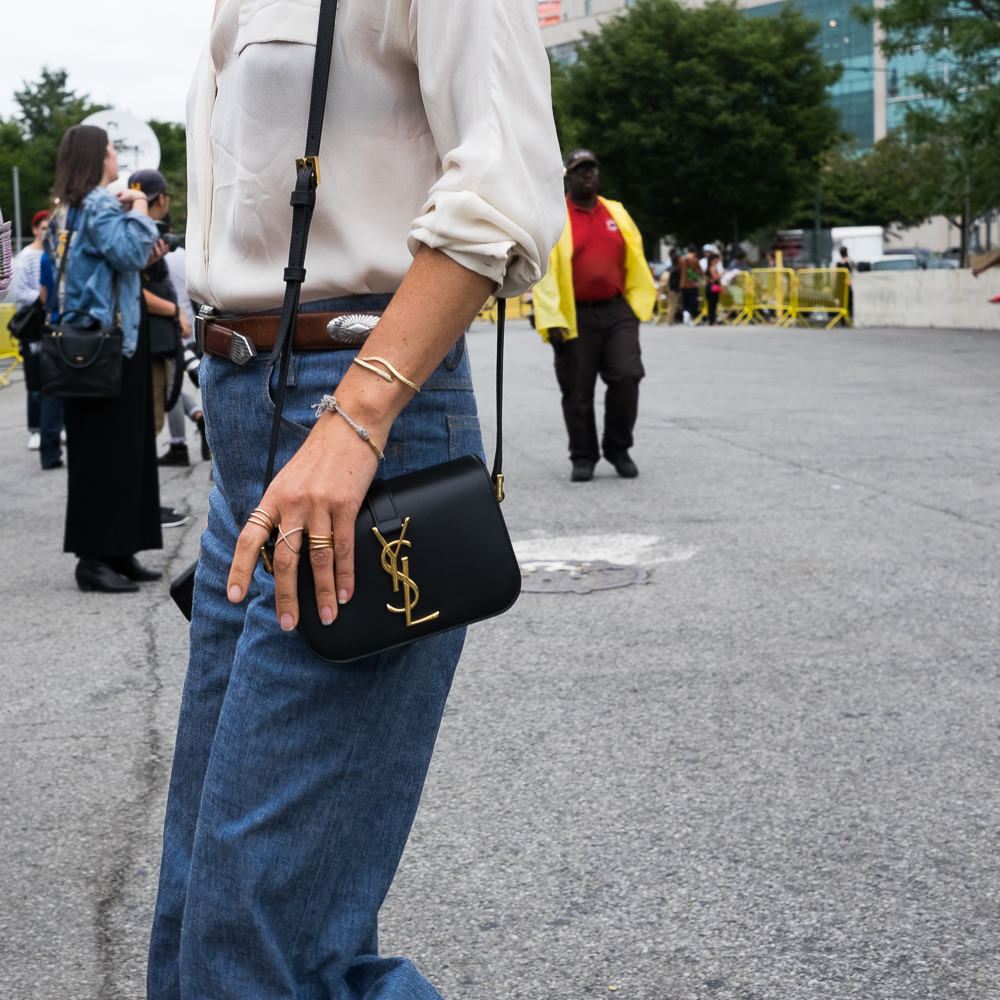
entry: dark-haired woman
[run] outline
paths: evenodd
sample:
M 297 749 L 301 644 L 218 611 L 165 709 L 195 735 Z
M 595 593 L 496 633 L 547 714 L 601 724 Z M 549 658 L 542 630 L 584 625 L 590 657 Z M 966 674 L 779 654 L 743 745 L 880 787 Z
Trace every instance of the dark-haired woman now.
M 119 175 L 115 150 L 103 129 L 82 124 L 67 130 L 61 141 L 53 193 L 53 213 L 45 242 L 61 286 L 53 291 L 53 312 L 72 325 L 98 327 L 120 322 L 123 333 L 122 394 L 109 399 L 67 399 L 65 404 L 68 462 L 68 487 L 64 550 L 77 554 L 76 581 L 81 590 L 122 592 L 138 590 L 137 581 L 157 579 L 161 574 L 144 568 L 135 558 L 136 551 L 162 547 L 148 344 L 139 335 L 140 309 L 140 269 L 146 265 L 157 241 L 156 224 L 148 217 L 146 198 L 139 190 L 126 190 L 114 197 L 106 188 Z

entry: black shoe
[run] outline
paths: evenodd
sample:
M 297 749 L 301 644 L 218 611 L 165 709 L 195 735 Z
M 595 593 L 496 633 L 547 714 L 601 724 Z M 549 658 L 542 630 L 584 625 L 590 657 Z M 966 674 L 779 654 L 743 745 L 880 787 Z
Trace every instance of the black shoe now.
M 158 580 L 162 577 L 162 573 L 145 567 L 137 561 L 134 555 L 109 559 L 107 563 L 113 570 L 129 580 L 140 582 L 146 582 Z
M 174 508 L 169 506 L 160 506 L 160 518 L 161 528 L 166 528 L 182 526 L 188 521 L 188 516 L 181 513 Z
M 624 478 L 636 478 L 639 474 L 639 470 L 626 451 L 615 455 L 605 455 L 605 457 L 615 468 L 618 475 Z
M 201 456 L 203 460 L 210 461 L 212 456 L 207 440 L 206 433 L 204 416 L 202 415 L 195 420 L 201 441 Z
M 54 462 L 40 466 L 44 470 L 58 469 L 63 467 L 65 462 L 60 458 Z
M 117 572 L 107 563 L 99 559 L 89 558 L 81 558 L 76 566 L 75 575 L 76 581 L 80 590 L 85 592 L 89 591 L 111 593 L 135 592 L 139 590 L 138 584 Z
M 575 460 L 572 464 L 571 481 L 576 482 L 583 482 L 592 480 L 595 463 L 587 460 Z
M 171 442 L 168 451 L 158 458 L 158 465 L 163 466 L 188 466 L 190 462 L 188 450 L 186 443 Z

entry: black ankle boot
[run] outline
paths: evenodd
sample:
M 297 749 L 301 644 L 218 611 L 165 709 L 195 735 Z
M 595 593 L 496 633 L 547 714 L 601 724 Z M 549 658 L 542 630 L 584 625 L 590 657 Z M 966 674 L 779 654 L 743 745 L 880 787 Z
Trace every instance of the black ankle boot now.
M 163 466 L 188 466 L 190 462 L 187 445 L 183 443 L 172 442 L 169 447 L 168 451 L 158 458 L 158 465 Z
M 75 572 L 76 581 L 80 590 L 109 593 L 135 592 L 139 589 L 136 583 L 117 572 L 105 561 L 94 558 L 81 558 L 78 562 Z
M 144 582 L 159 580 L 162 576 L 161 572 L 148 569 L 136 560 L 134 555 L 123 557 L 118 557 L 107 560 L 108 565 L 116 572 L 131 581 Z

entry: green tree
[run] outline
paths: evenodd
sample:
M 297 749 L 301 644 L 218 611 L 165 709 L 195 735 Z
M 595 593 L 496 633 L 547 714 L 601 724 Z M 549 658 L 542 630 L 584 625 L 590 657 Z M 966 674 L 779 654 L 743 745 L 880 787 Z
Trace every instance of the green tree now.
M 66 71 L 43 69 L 39 81 L 24 86 L 13 94 L 20 111 L 11 120 L 0 123 L 0 200 L 5 218 L 14 218 L 12 167 L 18 166 L 22 211 L 27 218 L 40 208 L 48 206 L 50 188 L 54 177 L 60 139 L 64 131 L 101 107 L 90 103 L 86 95 L 80 96 L 68 88 Z
M 923 68 L 906 76 L 906 85 L 926 96 L 907 111 L 904 128 L 907 143 L 925 150 L 933 158 L 936 168 L 932 184 L 923 187 L 936 214 L 945 214 L 958 221 L 963 237 L 963 257 L 970 220 L 1000 204 L 1000 174 L 995 167 L 1000 146 L 1000 0 L 886 0 L 885 6 L 858 13 L 866 19 L 877 21 L 886 34 L 880 46 L 885 57 L 919 54 Z
M 168 189 L 171 194 L 170 216 L 173 232 L 180 234 L 185 233 L 187 204 L 186 191 L 187 176 L 186 171 L 186 131 L 183 125 L 152 120 L 149 124 L 157 138 L 161 151 L 160 170 L 167 182 Z
M 941 192 L 937 181 L 944 164 L 941 150 L 932 144 L 907 142 L 898 131 L 877 142 L 869 149 L 859 154 L 854 146 L 833 147 L 825 156 L 820 175 L 820 223 L 823 228 L 854 225 L 915 226 L 941 211 Z M 815 198 L 810 197 L 800 205 L 792 226 L 810 229 L 815 225 Z
M 675 0 L 644 0 L 582 41 L 575 64 L 553 66 L 553 100 L 564 150 L 586 145 L 602 160 L 602 192 L 623 200 L 648 240 L 663 234 L 700 242 L 707 238 L 731 238 L 790 218 L 801 200 L 814 192 L 821 156 L 838 135 L 839 122 L 826 88 L 839 77 L 840 69 L 826 66 L 812 43 L 818 27 L 789 8 L 769 18 L 748 18 L 731 3 L 713 0 L 701 8 L 688 8 Z
M 63 132 L 104 106 L 92 104 L 86 95 L 77 95 L 68 85 L 68 76 L 66 71 L 42 69 L 39 81 L 25 85 L 13 95 L 20 111 L 8 121 L 0 120 L 0 204 L 5 220 L 14 218 L 13 167 L 18 167 L 22 210 L 22 226 L 27 231 L 27 222 L 35 211 L 48 205 L 51 186 L 54 177 L 59 145 Z M 171 195 L 171 218 L 175 232 L 183 233 L 186 222 L 186 149 L 185 128 L 180 124 L 154 121 L 150 124 L 161 146 L 161 170 L 166 177 Z

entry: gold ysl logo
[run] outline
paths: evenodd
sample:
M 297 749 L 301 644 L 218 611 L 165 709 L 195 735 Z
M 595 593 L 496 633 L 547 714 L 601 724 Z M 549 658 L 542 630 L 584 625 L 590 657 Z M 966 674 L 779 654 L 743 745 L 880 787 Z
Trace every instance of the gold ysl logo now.
M 381 559 L 381 568 L 392 577 L 393 585 L 393 592 L 398 593 L 402 588 L 404 607 L 397 607 L 387 604 L 387 609 L 395 613 L 404 614 L 407 627 L 424 623 L 436 619 L 440 612 L 436 611 L 420 619 L 413 619 L 412 613 L 419 600 L 419 588 L 409 575 L 409 562 L 408 555 L 400 553 L 404 546 L 409 549 L 412 543 L 405 537 L 410 518 L 404 520 L 398 539 L 389 541 L 379 532 L 378 527 L 373 527 L 373 532 L 382 546 Z

